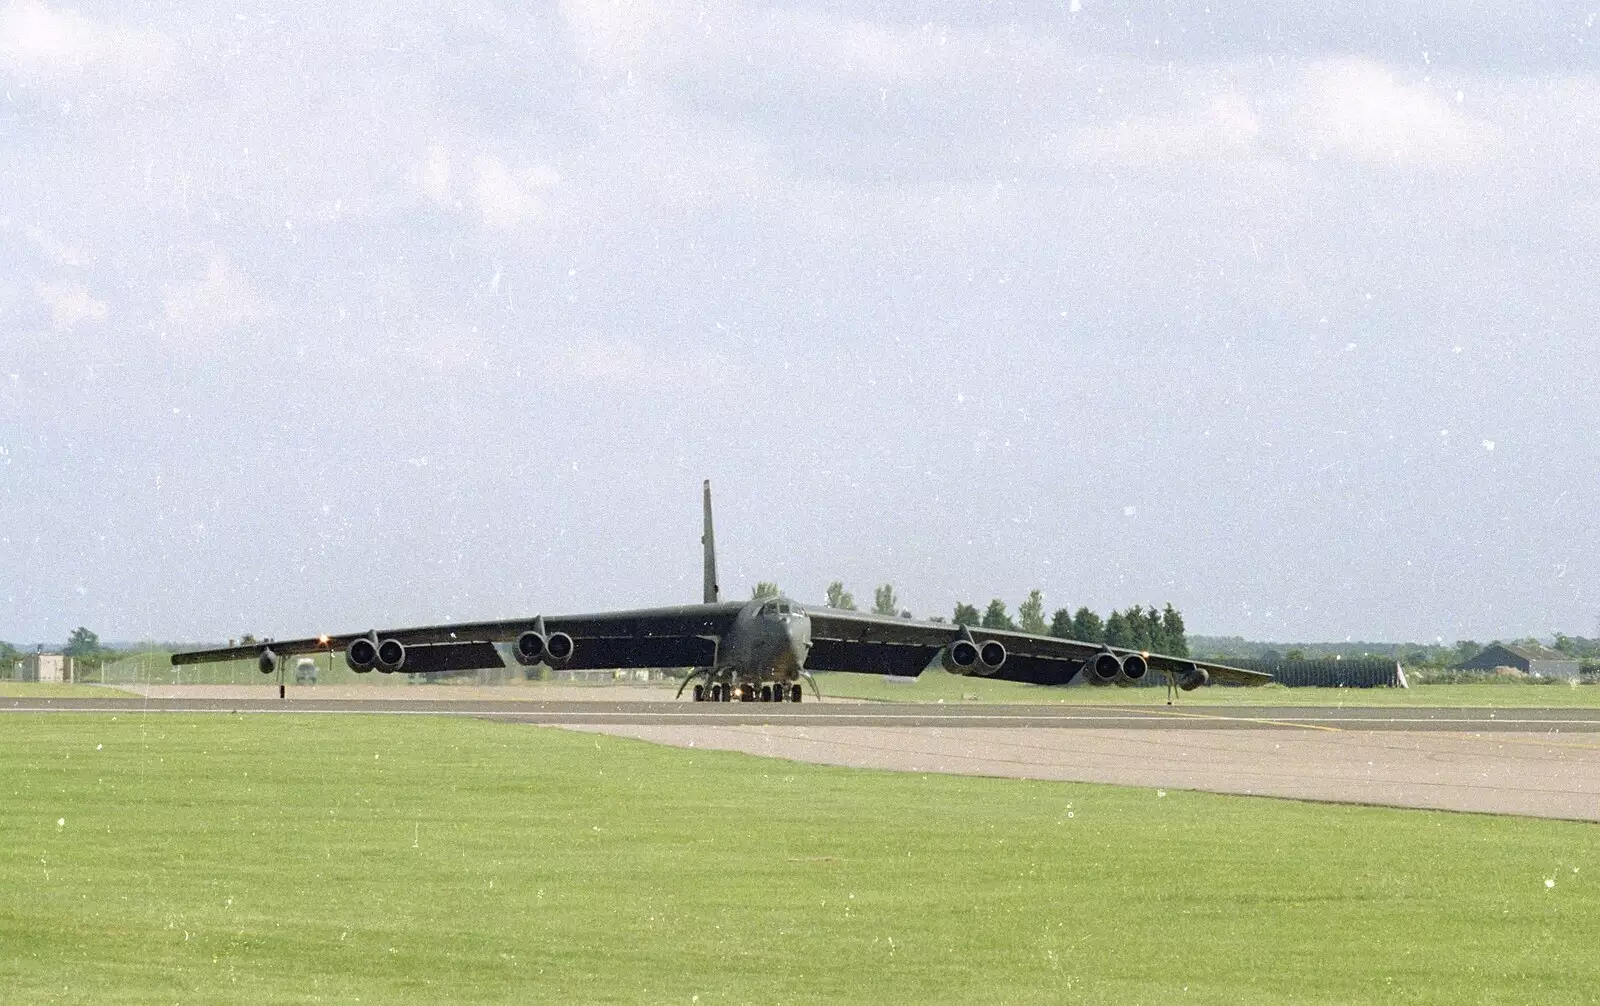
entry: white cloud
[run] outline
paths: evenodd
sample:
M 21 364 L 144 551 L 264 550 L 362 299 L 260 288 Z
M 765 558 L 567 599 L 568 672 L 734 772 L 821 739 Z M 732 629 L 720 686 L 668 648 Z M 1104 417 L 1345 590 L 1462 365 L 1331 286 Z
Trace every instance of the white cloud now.
M 108 315 L 106 304 L 91 296 L 85 284 L 73 282 L 54 284 L 40 282 L 35 287 L 36 294 L 51 310 L 53 328 L 59 332 L 68 331 L 84 320 L 100 321 Z
M 1309 147 L 1316 152 L 1327 151 L 1362 161 L 1379 162 L 1410 161 L 1424 162 L 1464 160 L 1486 152 L 1495 142 L 1496 132 L 1490 125 L 1470 119 L 1444 90 L 1429 83 L 1405 84 L 1396 80 L 1390 69 L 1369 60 L 1354 58 L 1320 60 L 1308 66 L 1301 77 L 1298 104 Z
M 474 162 L 475 177 L 474 201 L 486 225 L 498 229 L 512 229 L 524 221 L 541 216 L 547 207 L 542 194 L 560 182 L 560 175 L 552 169 L 541 165 L 520 178 L 509 171 L 499 159 L 491 155 L 481 155 Z
M 268 306 L 243 275 L 224 257 L 218 255 L 211 259 L 204 277 L 199 282 L 171 291 L 164 304 L 167 323 L 180 330 L 204 334 L 214 334 L 263 317 L 268 313 Z
M 1184 114 L 1131 116 L 1113 124 L 1084 129 L 1073 140 L 1067 156 L 1136 167 L 1226 159 L 1252 153 L 1262 125 L 1249 100 L 1241 94 L 1230 92 L 1214 96 L 1200 106 Z
M 559 350 L 553 370 L 570 379 L 593 382 L 609 388 L 628 387 L 717 387 L 727 384 L 735 369 L 726 359 L 682 347 L 670 353 L 656 351 L 632 342 L 591 336 L 573 341 Z
M 14 0 L 0 12 L 0 69 L 24 81 L 60 84 L 113 82 L 142 93 L 156 93 L 166 88 L 175 66 L 175 46 L 168 37 L 155 32 L 108 25 L 89 20 L 74 11 L 57 11 L 36 0 Z
M 451 158 L 447 149 L 437 145 L 430 148 L 427 158 L 418 171 L 417 182 L 422 191 L 437 205 L 446 206 L 451 203 L 453 195 Z

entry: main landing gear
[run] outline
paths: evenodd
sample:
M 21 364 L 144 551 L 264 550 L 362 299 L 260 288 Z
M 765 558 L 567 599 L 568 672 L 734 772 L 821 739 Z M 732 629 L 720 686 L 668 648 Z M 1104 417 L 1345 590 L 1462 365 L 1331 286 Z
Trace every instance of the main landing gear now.
M 709 686 L 697 683 L 693 686 L 692 696 L 694 702 L 727 702 L 736 699 L 747 702 L 787 702 L 798 703 L 802 701 L 803 695 L 800 683 L 764 683 L 758 686 L 750 685 L 732 685 L 714 681 Z

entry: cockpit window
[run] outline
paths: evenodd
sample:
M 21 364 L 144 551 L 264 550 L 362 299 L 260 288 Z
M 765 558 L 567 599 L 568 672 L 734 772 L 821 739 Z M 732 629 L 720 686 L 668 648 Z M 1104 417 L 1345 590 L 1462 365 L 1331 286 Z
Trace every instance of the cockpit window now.
M 791 607 L 787 602 L 773 601 L 769 601 L 762 606 L 759 613 L 760 617 L 769 617 L 782 614 L 786 615 L 791 613 Z

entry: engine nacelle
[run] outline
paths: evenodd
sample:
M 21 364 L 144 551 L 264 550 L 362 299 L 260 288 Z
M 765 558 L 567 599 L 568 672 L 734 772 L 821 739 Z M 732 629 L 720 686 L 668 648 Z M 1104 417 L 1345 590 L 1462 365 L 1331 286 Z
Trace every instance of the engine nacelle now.
M 345 657 L 347 665 L 353 671 L 357 673 L 366 673 L 371 671 L 377 663 L 378 653 L 378 647 L 376 641 L 369 637 L 359 637 L 351 642 L 347 647 Z
M 942 650 L 940 663 L 947 672 L 959 675 L 972 675 L 980 661 L 979 647 L 970 640 L 959 639 Z
M 1087 660 L 1081 672 L 1090 684 L 1096 686 L 1106 686 L 1112 684 L 1122 672 L 1122 663 L 1113 653 L 1102 652 Z
M 536 631 L 531 630 L 518 635 L 514 645 L 514 656 L 518 663 L 526 667 L 535 666 L 544 660 L 547 650 L 547 641 L 545 637 Z
M 547 662 L 554 666 L 558 666 L 566 663 L 571 659 L 575 651 L 575 642 L 569 634 L 558 631 L 550 634 L 546 641 L 545 649 Z
M 278 657 L 271 648 L 266 648 L 259 654 L 258 661 L 258 670 L 264 675 L 269 675 L 275 672 L 278 666 Z
M 1120 670 L 1115 682 L 1119 687 L 1127 687 L 1137 684 L 1142 681 L 1147 674 L 1149 668 L 1148 661 L 1141 654 L 1130 654 L 1122 659 Z
M 1005 662 L 1007 656 L 1007 652 L 1003 644 L 995 640 L 989 640 L 979 645 L 979 664 L 976 673 L 986 676 L 995 674 Z
M 392 673 L 401 669 L 404 665 L 406 657 L 406 648 L 397 639 L 385 639 L 378 645 L 376 655 L 377 669 L 383 673 Z
M 1209 672 L 1195 665 L 1178 679 L 1178 687 L 1184 691 L 1192 691 L 1210 683 Z

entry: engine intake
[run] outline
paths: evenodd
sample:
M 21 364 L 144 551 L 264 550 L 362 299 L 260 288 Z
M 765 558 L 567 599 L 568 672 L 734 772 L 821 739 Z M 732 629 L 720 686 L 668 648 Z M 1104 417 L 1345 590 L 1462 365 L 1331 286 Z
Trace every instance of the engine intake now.
M 526 667 L 531 667 L 540 663 L 544 658 L 547 651 L 547 642 L 544 636 L 537 632 L 531 630 L 518 635 L 514 647 L 514 655 L 519 664 Z
M 1203 669 L 1195 666 L 1181 676 L 1178 682 L 1179 688 L 1184 691 L 1192 691 L 1210 683 L 1209 673 Z
M 379 670 L 384 673 L 392 673 L 401 669 L 404 665 L 406 657 L 406 648 L 398 640 L 390 638 L 383 641 L 377 646 L 377 665 Z
M 978 673 L 985 676 L 992 675 L 997 672 L 1006 660 L 1007 652 L 1003 644 L 995 640 L 989 640 L 979 646 L 980 665 L 978 669 Z
M 959 675 L 971 675 L 980 660 L 979 650 L 976 644 L 968 640 L 960 639 L 945 648 L 941 655 L 941 664 L 947 672 Z
M 352 641 L 347 647 L 345 657 L 347 665 L 356 673 L 366 673 L 371 671 L 377 662 L 378 648 L 376 643 L 371 637 L 361 637 Z
M 1096 686 L 1105 686 L 1113 683 L 1122 671 L 1122 665 L 1115 655 L 1108 652 L 1103 652 L 1089 659 L 1083 669 L 1083 673 L 1090 684 Z
M 548 661 L 553 665 L 559 665 L 564 664 L 571 659 L 575 651 L 575 642 L 569 634 L 558 631 L 550 634 L 547 640 L 545 648 Z
M 1135 685 L 1145 677 L 1149 668 L 1148 662 L 1141 654 L 1130 654 L 1122 659 L 1119 675 L 1116 680 L 1116 684 L 1123 687 Z

